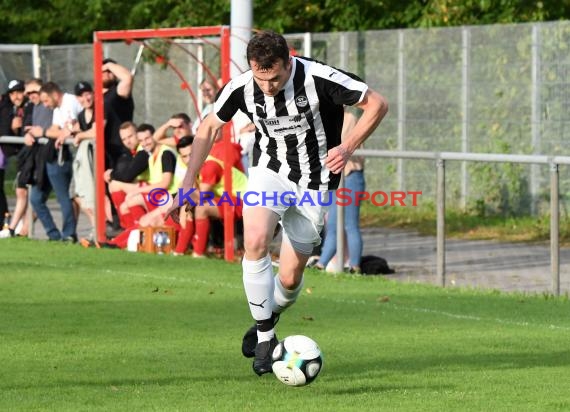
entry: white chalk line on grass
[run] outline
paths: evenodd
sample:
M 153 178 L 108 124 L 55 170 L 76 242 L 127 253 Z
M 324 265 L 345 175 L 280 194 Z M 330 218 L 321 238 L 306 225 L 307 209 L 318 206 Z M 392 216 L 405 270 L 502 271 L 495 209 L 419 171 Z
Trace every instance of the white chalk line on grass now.
M 457 319 L 466 320 L 471 320 L 481 322 L 490 321 L 511 326 L 530 327 L 545 327 L 549 329 L 570 331 L 570 327 L 561 326 L 550 324 L 541 324 L 508 320 L 499 318 L 485 318 L 472 315 L 455 314 L 449 312 L 431 309 L 414 307 L 409 307 L 397 305 L 391 305 L 397 309 L 411 311 L 419 313 L 430 313 Z
M 388 307 L 400 310 L 412 311 L 418 313 L 429 313 L 456 319 L 476 321 L 477 322 L 494 322 L 507 325 L 534 328 L 543 328 L 545 327 L 549 329 L 570 331 L 570 327 L 561 326 L 550 324 L 539 324 L 527 322 L 521 322 L 498 318 L 487 318 L 471 315 L 457 314 L 449 312 L 425 308 L 399 305 L 390 302 Z M 244 287 L 226 283 L 213 283 L 201 279 L 189 278 L 179 278 L 171 276 L 167 277 L 137 273 L 112 271 L 108 270 L 109 272 L 118 273 L 139 277 L 163 279 L 167 279 L 172 281 L 193 282 L 209 285 L 207 284 L 242 290 Z M 367 305 L 374 302 L 363 300 L 337 299 L 312 295 L 318 299 L 323 299 L 332 301 L 336 303 Z
M 533 328 L 545 328 L 553 330 L 559 330 L 570 331 L 570 327 L 555 325 L 515 321 L 498 318 L 485 318 L 473 315 L 458 314 L 434 309 L 400 305 L 389 302 L 386 307 L 398 310 L 410 311 L 418 313 L 425 313 L 448 317 L 454 319 L 469 320 L 477 322 L 493 322 L 506 325 Z M 214 282 L 202 279 L 198 279 L 193 277 L 186 278 L 182 278 L 175 276 L 150 274 L 142 272 L 137 272 L 119 271 L 108 269 L 104 269 L 100 271 L 112 275 L 124 275 L 139 278 L 165 280 L 186 283 L 195 283 L 232 289 L 243 290 L 242 282 L 235 284 L 224 282 Z M 313 298 L 328 300 L 336 303 L 349 304 L 368 305 L 376 302 L 359 299 L 338 299 L 321 296 L 312 295 Z M 52 264 L 45 265 L 59 268 L 63 265 Z M 79 268 L 72 265 L 68 268 L 78 270 Z

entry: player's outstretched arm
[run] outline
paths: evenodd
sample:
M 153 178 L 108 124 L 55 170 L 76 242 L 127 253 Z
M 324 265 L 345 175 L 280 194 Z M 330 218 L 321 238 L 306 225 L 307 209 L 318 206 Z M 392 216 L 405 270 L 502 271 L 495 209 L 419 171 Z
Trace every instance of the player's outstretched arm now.
M 196 179 L 201 168 L 213 145 L 217 132 L 225 124 L 218 120 L 217 116 L 213 115 L 209 115 L 201 122 L 193 142 L 188 166 L 181 188 L 183 193 L 188 193 L 195 185 Z M 180 206 L 186 201 L 181 198 L 172 205 L 167 214 L 177 211 Z
M 368 89 L 362 101 L 357 106 L 363 111 L 362 115 L 347 136 L 340 145 L 329 150 L 326 165 L 333 173 L 340 173 L 354 152 L 373 132 L 380 123 L 388 111 L 388 104 L 385 98 L 380 94 L 372 89 Z

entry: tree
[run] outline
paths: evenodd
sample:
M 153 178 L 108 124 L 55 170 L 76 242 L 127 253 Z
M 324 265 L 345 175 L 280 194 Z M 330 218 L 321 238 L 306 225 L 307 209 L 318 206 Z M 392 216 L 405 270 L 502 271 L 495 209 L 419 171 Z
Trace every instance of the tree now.
M 254 28 L 272 29 L 282 33 L 307 32 L 352 31 L 404 28 L 527 22 L 566 19 L 570 18 L 570 3 L 566 0 L 545 0 L 541 1 L 519 0 L 414 0 L 410 1 L 392 0 L 254 0 Z M 231 3 L 227 0 L 134 0 L 127 2 L 112 0 L 2 0 L 2 9 L 13 12 L 0 14 L 0 43 L 73 44 L 91 42 L 93 31 L 120 29 L 195 26 L 229 24 Z

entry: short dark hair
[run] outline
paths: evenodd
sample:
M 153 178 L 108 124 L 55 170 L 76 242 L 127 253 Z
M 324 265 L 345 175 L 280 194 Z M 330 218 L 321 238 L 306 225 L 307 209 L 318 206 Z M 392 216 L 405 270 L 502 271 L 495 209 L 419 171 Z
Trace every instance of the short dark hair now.
M 289 47 L 284 37 L 272 31 L 262 31 L 255 34 L 248 43 L 247 50 L 247 58 L 249 65 L 251 61 L 255 61 L 260 69 L 270 69 L 281 59 L 285 65 L 288 61 L 289 57 Z
M 155 127 L 150 124 L 146 123 L 143 123 L 139 125 L 136 130 L 137 133 L 142 132 L 149 131 L 151 135 L 154 135 L 155 131 Z
M 45 83 L 41 86 L 40 93 L 45 93 L 49 95 L 55 92 L 61 94 L 62 92 L 61 88 L 60 87 L 57 83 L 50 81 Z
M 133 127 L 136 131 L 137 127 L 136 124 L 131 121 L 126 121 L 122 123 L 121 122 L 119 129 L 119 130 L 123 130 L 129 128 L 129 127 Z
M 190 135 L 188 135 L 181 137 L 176 146 L 176 148 L 178 151 L 182 148 L 188 147 L 189 146 L 193 144 L 194 137 Z
M 191 123 L 191 119 L 186 113 L 180 112 L 182 113 L 177 113 L 171 116 L 172 119 L 180 119 L 187 123 Z

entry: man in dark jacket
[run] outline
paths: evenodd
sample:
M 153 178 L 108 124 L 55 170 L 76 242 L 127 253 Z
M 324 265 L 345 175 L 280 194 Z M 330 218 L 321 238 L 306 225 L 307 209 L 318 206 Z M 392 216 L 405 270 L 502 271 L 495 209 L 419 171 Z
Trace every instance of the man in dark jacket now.
M 13 80 L 9 82 L 7 92 L 0 97 L 0 136 L 21 136 L 23 131 L 25 111 L 27 100 L 24 93 L 25 87 L 24 82 L 20 80 Z M 8 144 L 0 145 L 0 227 L 4 226 L 4 220 L 5 216 L 8 212 L 6 196 L 4 190 L 5 172 L 7 157 L 14 155 L 19 151 L 21 145 Z
M 133 76 L 129 70 L 112 59 L 106 58 L 103 62 L 102 68 L 103 72 L 104 113 L 105 119 L 105 144 L 106 168 L 114 168 L 116 161 L 125 151 L 119 132 L 121 124 L 133 120 L 134 106 L 134 101 L 132 97 L 133 80 Z

